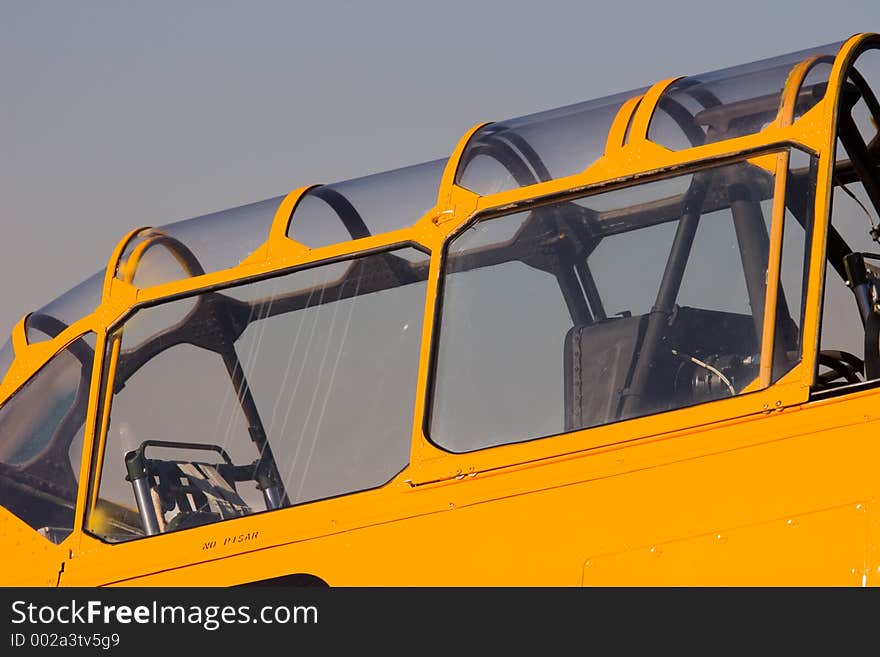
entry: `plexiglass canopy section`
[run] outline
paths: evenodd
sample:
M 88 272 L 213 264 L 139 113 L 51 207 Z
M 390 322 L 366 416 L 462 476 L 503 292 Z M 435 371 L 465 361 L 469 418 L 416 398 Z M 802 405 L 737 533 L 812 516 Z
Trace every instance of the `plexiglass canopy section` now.
M 680 79 L 671 85 L 660 98 L 651 120 L 647 138 L 674 151 L 756 133 L 779 117 L 785 101 L 783 91 L 791 75 L 798 84 L 797 94 L 793 96 L 786 122 L 793 122 L 824 98 L 833 61 L 843 42 L 838 42 L 773 58 Z
M 314 187 L 308 191 L 298 203 L 290 222 L 288 232 L 289 237 L 311 248 L 362 238 L 411 226 L 436 204 L 441 179 L 447 160 L 439 159 L 433 161 L 342 182 Z
M 645 88 L 601 98 L 487 125 L 478 131 L 471 139 L 462 155 L 456 175 L 457 184 L 482 196 L 539 183 L 581 172 L 603 155 L 608 132 L 621 106 L 629 99 L 644 93 Z
M 54 338 L 73 323 L 92 312 L 100 302 L 104 275 L 104 271 L 99 271 L 43 307 L 27 316 L 25 326 L 28 343 L 33 343 L 48 339 Z
M 277 209 L 284 197 L 278 196 L 257 202 L 142 231 L 125 248 L 117 266 L 116 276 L 139 287 L 146 287 L 229 268 L 239 264 L 267 239 Z
M 117 278 L 125 278 L 141 288 L 236 266 L 266 240 L 275 212 L 284 196 L 278 196 L 258 202 L 142 231 L 130 241 L 124 250 L 116 269 Z M 97 272 L 76 286 L 27 316 L 25 324 L 27 341 L 33 343 L 53 338 L 73 323 L 94 311 L 101 299 L 105 271 Z M 12 350 L 9 344 L 0 353 L 0 378 L 8 366 L 6 352 Z

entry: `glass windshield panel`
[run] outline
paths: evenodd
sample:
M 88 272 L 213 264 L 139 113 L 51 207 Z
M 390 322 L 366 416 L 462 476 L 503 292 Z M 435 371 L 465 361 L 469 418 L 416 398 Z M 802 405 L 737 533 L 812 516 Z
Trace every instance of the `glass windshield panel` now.
M 289 237 L 311 248 L 319 247 L 396 230 L 412 225 L 436 205 L 441 179 L 448 159 L 439 159 L 425 163 L 310 189 L 297 204 L 288 231 Z
M 407 248 L 314 267 L 270 279 L 211 292 L 139 310 L 112 334 L 108 365 L 115 350 L 119 352 L 97 507 L 89 516 L 88 529 L 107 540 L 122 541 L 382 486 L 399 473 L 409 461 L 416 384 L 429 255 Z
M 745 161 L 475 222 L 450 242 L 443 282 L 442 305 L 429 425 L 431 440 L 446 450 L 462 452 L 556 434 L 738 395 L 758 388 L 774 175 Z M 785 300 L 788 285 L 780 292 L 780 306 L 797 334 L 800 300 Z M 794 268 L 802 272 L 804 247 L 791 232 Z M 798 352 L 789 329 L 778 341 L 780 349 Z
M 880 108 L 876 95 L 880 87 L 880 51 L 873 49 L 861 54 L 848 74 L 841 96 L 838 117 L 838 133 L 832 195 L 831 220 L 827 242 L 826 265 L 818 366 L 815 386 L 821 390 L 880 377 L 880 359 L 871 332 L 876 325 L 880 292 L 880 199 L 880 139 L 878 135 Z
M 103 288 L 104 270 L 96 273 L 38 310 L 28 315 L 25 324 L 28 343 L 33 343 L 52 338 L 78 320 L 92 313 L 100 302 Z
M 853 355 L 857 359 L 856 372 L 858 378 L 834 375 L 840 371 L 831 358 L 823 359 L 820 353 L 819 387 L 827 387 L 831 384 L 840 385 L 864 379 L 865 345 L 865 329 L 857 300 L 848 284 L 843 257 L 850 253 L 880 253 L 880 245 L 871 237 L 872 221 L 874 226 L 880 225 L 880 216 L 872 204 L 864 186 L 859 179 L 834 184 L 832 200 L 832 233 L 829 237 L 829 250 L 825 276 L 824 296 L 820 343 L 820 352 L 840 352 Z M 878 262 L 869 259 L 866 264 L 875 269 Z
M 877 97 L 880 92 L 880 49 L 871 49 L 861 54 L 851 68 L 842 92 L 844 107 L 849 109 L 848 113 L 861 138 L 872 154 L 880 151 L 880 138 L 878 138 L 878 129 L 880 122 L 880 102 Z M 849 159 L 845 148 L 838 148 L 838 161 Z
M 802 331 L 806 308 L 806 288 L 808 281 L 810 237 L 813 231 L 815 197 L 818 159 L 793 148 L 790 152 L 788 177 L 786 183 L 785 207 L 780 268 L 779 291 L 776 321 L 776 347 L 773 353 L 772 381 L 776 381 L 800 361 L 802 353 Z
M 620 108 L 628 99 L 644 93 L 645 88 L 579 103 L 485 126 L 472 137 L 463 153 L 456 175 L 457 184 L 482 196 L 571 175 L 582 171 L 599 159 L 604 153 L 608 132 Z
M 143 249 L 143 242 L 149 242 L 148 248 L 133 266 L 134 275 L 133 282 L 136 286 L 143 288 L 171 281 L 233 267 L 239 264 L 268 239 L 270 228 L 277 209 L 283 199 L 284 195 L 143 231 L 127 245 L 117 267 L 116 276 L 123 279 L 130 257 L 135 249 Z
M 93 344 L 94 334 L 89 334 L 89 339 L 80 338 L 55 356 L 0 408 L 0 504 L 23 520 L 51 542 L 59 543 L 72 531 L 77 488 L 80 471 L 84 428 L 94 356 Z
M 672 84 L 660 98 L 649 127 L 647 138 L 670 149 L 677 150 L 758 132 L 775 119 L 779 110 L 784 86 L 793 68 L 801 62 L 813 57 L 833 58 L 843 43 L 835 43 L 748 64 L 684 78 Z M 820 59 L 808 73 L 800 92 L 796 106 L 795 119 L 823 99 L 831 66 L 830 62 Z

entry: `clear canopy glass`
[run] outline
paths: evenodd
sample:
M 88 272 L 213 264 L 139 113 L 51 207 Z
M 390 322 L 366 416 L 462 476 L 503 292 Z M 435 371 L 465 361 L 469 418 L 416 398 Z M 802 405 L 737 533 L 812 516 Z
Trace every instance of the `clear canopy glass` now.
M 477 220 L 456 236 L 447 246 L 429 425 L 431 439 L 442 448 L 459 453 L 577 430 L 744 394 L 762 386 L 759 376 L 775 185 L 774 175 L 744 160 L 673 177 Z M 773 381 L 791 369 L 801 356 L 799 339 L 805 246 L 812 207 L 807 191 L 816 167 L 805 165 L 796 196 L 805 201 L 786 213 L 787 234 L 782 255 L 782 287 L 778 290 L 772 370 Z
M 38 310 L 28 315 L 25 325 L 27 339 L 29 343 L 33 343 L 53 338 L 73 323 L 92 312 L 100 304 L 104 275 L 103 270 L 94 274 Z
M 178 299 L 138 310 L 107 337 L 119 349 L 113 377 L 114 388 L 100 483 L 99 510 L 88 518 L 89 529 L 108 541 L 122 541 L 381 486 L 408 464 L 428 269 L 427 254 L 408 247 L 315 266 L 270 278 Z
M 72 531 L 92 370 L 94 359 L 94 334 L 87 334 L 74 341 L 45 364 L 34 376 L 0 407 L 0 504 L 35 529 L 48 540 L 59 544 Z
M 799 63 L 808 62 L 795 106 L 794 119 L 806 112 L 824 97 L 832 62 L 843 42 L 839 42 L 681 79 L 669 86 L 660 99 L 649 126 L 648 139 L 666 147 L 675 150 L 756 133 L 776 118 L 782 101 L 782 93 L 789 76 Z
M 487 195 L 571 175 L 584 170 L 603 155 L 609 130 L 620 108 L 628 99 L 644 93 L 644 88 L 588 101 L 487 125 L 473 136 L 462 155 L 456 177 L 456 184 L 481 195 Z
M 319 247 L 396 230 L 412 225 L 436 204 L 441 179 L 448 159 L 438 159 L 424 163 L 310 189 L 299 202 L 292 217 L 288 231 L 289 237 L 311 248 Z
M 143 231 L 128 244 L 118 264 L 116 276 L 122 278 L 133 275 L 132 282 L 139 287 L 145 287 L 237 266 L 267 240 L 275 213 L 284 197 L 283 195 L 230 209 L 201 216 Z M 137 261 L 131 261 L 131 256 L 137 249 L 139 254 Z

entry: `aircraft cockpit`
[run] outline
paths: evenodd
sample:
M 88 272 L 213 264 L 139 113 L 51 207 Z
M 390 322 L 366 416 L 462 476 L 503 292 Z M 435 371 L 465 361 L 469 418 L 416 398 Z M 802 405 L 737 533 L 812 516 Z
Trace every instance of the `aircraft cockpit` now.
M 256 203 L 155 228 L 136 228 L 121 241 L 105 269 L 21 321 L 0 356 L 0 505 L 48 542 L 62 545 L 76 530 L 102 544 L 115 544 L 406 483 L 440 480 L 468 459 L 535 459 L 539 443 L 555 455 L 638 438 L 660 425 L 679 428 L 709 424 L 874 385 L 880 377 L 880 108 L 880 50 L 873 36 L 701 75 L 677 78 L 615 96 L 472 128 L 448 158 L 329 185 L 313 185 Z

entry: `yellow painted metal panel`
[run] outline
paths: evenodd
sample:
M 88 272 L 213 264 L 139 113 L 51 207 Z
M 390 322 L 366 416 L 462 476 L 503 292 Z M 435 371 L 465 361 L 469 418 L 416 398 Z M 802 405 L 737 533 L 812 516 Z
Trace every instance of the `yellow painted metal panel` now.
M 54 586 L 58 584 L 63 563 L 69 549 L 68 545 L 69 539 L 60 545 L 55 545 L 39 535 L 31 528 L 5 509 L 0 506 L 0 538 L 2 538 L 3 552 L 0 561 L 0 586 Z
M 854 502 L 842 507 L 782 518 L 746 527 L 724 528 L 699 536 L 639 547 L 621 554 L 595 557 L 585 560 L 583 580 L 584 586 L 791 586 L 865 586 L 869 575 L 865 558 L 868 510 L 863 503 Z

